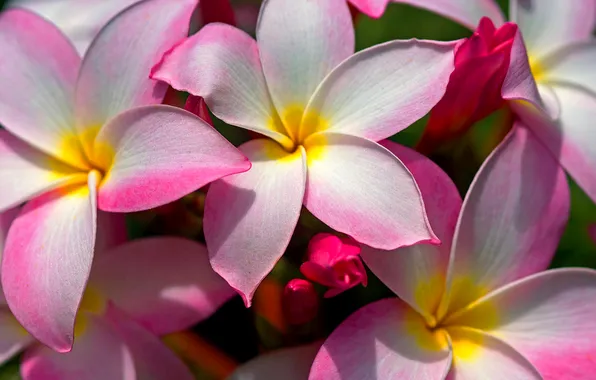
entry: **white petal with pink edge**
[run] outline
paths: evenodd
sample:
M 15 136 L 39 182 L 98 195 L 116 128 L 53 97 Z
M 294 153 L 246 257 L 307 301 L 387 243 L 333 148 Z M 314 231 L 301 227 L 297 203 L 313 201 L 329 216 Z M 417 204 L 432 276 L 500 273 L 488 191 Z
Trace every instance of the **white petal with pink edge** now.
M 215 180 L 227 175 L 247 171 L 250 167 L 250 162 L 232 145 L 213 128 L 192 113 L 170 106 L 156 105 L 135 108 L 121 114 L 115 118 L 102 129 L 95 142 L 96 160 L 109 168 L 99 190 L 98 199 L 98 207 L 104 211 L 127 212 L 145 210 L 171 202 Z
M 443 379 L 451 366 L 451 354 L 446 337 L 440 332 L 433 333 L 428 330 L 422 318 L 405 303 L 397 299 L 384 299 L 365 306 L 348 317 L 326 340 L 317 355 L 311 369 L 309 380 L 366 380 L 389 379 Z
M 319 115 L 321 120 L 318 130 L 327 130 L 354 135 L 377 141 L 388 137 L 404 129 L 423 116 L 438 102 L 443 95 L 450 75 L 453 70 L 453 57 L 454 42 L 442 43 L 418 40 L 394 41 L 372 47 L 354 55 L 335 68 L 327 78 L 321 83 L 307 107 L 306 114 Z
M 135 4 L 116 16 L 101 30 L 85 55 L 76 88 L 76 107 L 77 129 L 81 135 L 84 148 L 89 152 L 95 135 L 100 127 L 112 118 L 122 112 L 133 107 L 161 103 L 167 89 L 167 84 L 150 79 L 149 74 L 154 64 L 159 61 L 164 53 L 187 35 L 191 15 L 197 4 L 198 0 L 149 0 Z
M 517 279 L 548 268 L 566 224 L 569 212 L 569 190 L 564 172 L 547 148 L 521 123 L 517 122 L 509 134 L 487 159 L 473 181 L 464 201 L 453 243 L 449 266 L 447 291 L 438 314 L 443 315 L 447 310 L 453 311 L 465 306 L 477 298 L 498 287 Z
M 594 356 L 596 348 L 596 307 L 592 301 L 596 295 L 596 271 L 583 268 L 562 268 L 539 273 L 517 281 L 497 290 L 481 300 L 451 321 L 455 324 L 463 324 L 487 331 L 510 345 L 534 365 L 545 379 L 590 379 L 596 370 L 596 362 Z
M 252 296 L 257 286 L 270 271 L 284 252 L 296 226 L 302 205 L 306 179 L 305 158 L 302 147 L 293 153 L 288 153 L 272 140 L 257 139 L 247 142 L 239 148 L 254 164 L 248 172 L 227 177 L 210 185 L 205 204 L 204 227 L 206 241 L 212 266 L 243 298 L 246 305 L 250 306 Z
M 0 181 L 3 185 L 0 191 L 0 210 L 5 210 L 18 205 L 38 195 L 69 183 L 86 183 L 86 175 L 78 170 L 71 167 L 32 147 L 5 130 L 0 130 Z
M 428 318 L 433 315 L 437 307 L 444 288 L 445 278 L 454 230 L 461 207 L 462 201 L 457 189 L 447 174 L 429 159 L 411 149 L 387 140 L 381 144 L 398 157 L 414 177 L 422 195 L 430 224 L 441 241 L 441 245 L 419 244 L 389 252 L 363 246 L 361 255 L 366 264 L 376 276 L 402 299 L 407 302 L 421 314 Z
M 76 146 L 69 149 L 69 154 L 65 154 L 64 141 L 74 134 L 74 119 L 72 106 L 74 99 L 75 84 L 80 65 L 80 58 L 74 48 L 55 26 L 31 12 L 18 9 L 10 9 L 0 14 L 0 44 L 5 58 L 0 66 L 0 122 L 9 130 L 30 144 L 75 166 L 84 166 L 82 154 Z
M 211 110 L 216 116 L 229 124 L 245 128 L 266 135 L 282 143 L 288 140 L 270 98 L 262 68 L 256 41 L 246 33 L 232 26 L 218 23 L 213 23 L 205 26 L 196 34 L 188 38 L 165 55 L 161 62 L 154 67 L 151 77 L 167 82 L 175 88 L 203 97 Z
M 225 302 L 236 294 L 223 279 L 214 272 L 209 265 L 207 252 L 204 246 L 194 241 L 173 237 L 157 237 L 138 240 L 124 244 L 97 257 L 92 272 L 90 281 L 97 290 L 131 317 L 157 335 L 162 335 L 184 330 L 210 316 Z
M 11 226 L 6 242 L 2 263 L 2 284 L 9 307 L 19 321 L 32 335 L 45 344 L 60 352 L 68 352 L 72 347 L 75 316 L 87 282 L 92 262 L 96 228 L 96 197 L 97 177 L 93 171 L 89 176 L 88 186 L 81 185 L 58 189 L 43 195 L 27 203 Z
M 331 70 L 354 52 L 354 31 L 350 14 L 346 0 L 307 1 L 280 0 L 266 0 L 261 7 L 256 33 L 261 61 L 273 102 L 283 119 L 285 112 L 295 108 L 303 110 L 318 85 Z
M 335 230 L 348 234 L 361 243 L 380 249 L 393 249 L 421 242 L 438 242 L 428 222 L 419 190 L 412 175 L 399 159 L 385 148 L 374 142 L 358 137 L 334 133 L 321 133 L 311 136 L 305 143 L 308 167 L 306 190 L 304 204 L 312 214 Z
M 519 25 L 528 49 L 531 55 L 540 58 L 567 44 L 579 41 L 586 41 L 592 38 L 592 32 L 596 23 L 596 3 L 592 0 L 510 0 L 510 14 L 511 20 Z

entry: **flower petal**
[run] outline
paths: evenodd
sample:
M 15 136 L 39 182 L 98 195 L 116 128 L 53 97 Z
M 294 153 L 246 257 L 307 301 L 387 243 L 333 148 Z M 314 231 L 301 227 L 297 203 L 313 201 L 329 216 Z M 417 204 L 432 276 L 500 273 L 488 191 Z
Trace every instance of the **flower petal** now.
M 315 216 L 335 230 L 348 234 L 361 243 L 380 249 L 393 249 L 421 242 L 438 242 L 428 223 L 420 192 L 410 172 L 391 152 L 374 142 L 354 136 L 331 133 L 322 133 L 310 137 L 305 143 L 308 166 L 307 183 L 304 204 Z
M 443 379 L 449 369 L 451 362 L 451 354 L 446 340 L 442 332 L 432 333 L 426 327 L 422 318 L 405 303 L 397 299 L 384 299 L 365 306 L 348 317 L 326 340 L 318 353 L 312 366 L 309 380 L 335 380 L 418 379 Z
M 349 0 L 349 3 L 355 7 L 361 12 L 372 18 L 377 18 L 381 17 L 385 10 L 390 0 Z
M 531 362 L 545 379 L 589 379 L 596 370 L 594 355 L 596 348 L 596 305 L 590 301 L 596 297 L 596 272 L 590 269 L 578 268 L 562 268 L 539 273 L 517 281 L 498 290 L 481 300 L 452 320 L 453 324 L 466 324 L 479 329 L 483 329 L 512 346 Z
M 74 120 L 72 107 L 74 99 L 75 84 L 81 60 L 74 48 L 55 26 L 33 13 L 18 9 L 9 9 L 0 14 L 0 42 L 4 58 L 0 70 L 0 121 L 8 130 L 39 149 L 75 166 L 81 166 L 82 152 L 71 144 L 65 153 L 64 141 L 74 134 Z
M 303 380 L 308 378 L 309 372 L 314 359 L 320 347 L 320 343 L 318 342 L 312 344 L 289 348 L 280 349 L 261 355 L 238 367 L 226 380 L 249 380 L 268 379 Z
M 490 18 L 494 23 L 498 27 L 505 22 L 503 15 L 497 3 L 492 0 L 477 0 L 473 1 L 465 0 L 393 0 L 393 2 L 404 3 L 426 9 L 439 14 L 445 17 L 453 20 L 472 30 L 476 28 L 481 18 L 485 16 Z
M 76 343 L 71 351 L 67 353 L 60 353 L 41 345 L 37 345 L 26 351 L 21 364 L 21 373 L 24 379 L 99 380 L 112 379 L 131 380 L 136 378 L 134 365 L 131 353 L 125 343 L 111 323 L 96 315 L 88 315 L 86 328 L 83 334 L 77 336 Z
M 0 313 L 0 365 L 3 364 L 22 350 L 31 343 L 33 342 L 33 338 L 22 328 L 7 308 L 1 308 Z
M 451 339 L 453 350 L 453 365 L 448 377 L 449 380 L 474 380 L 478 379 L 489 380 L 516 379 L 533 380 L 543 380 L 535 368 L 519 353 L 501 341 L 481 331 L 468 328 L 456 327 L 447 330 Z
M 215 130 L 199 118 L 191 113 L 174 107 L 160 105 L 156 106 L 139 107 L 123 113 L 115 118 L 102 129 L 95 142 L 94 151 L 103 153 L 98 159 L 110 168 L 99 190 L 98 204 L 103 211 L 129 212 L 148 209 L 171 202 L 211 182 L 224 176 L 245 171 L 250 168 L 250 164 L 244 156 Z
M 402 130 L 426 114 L 438 102 L 445 92 L 448 80 L 454 66 L 454 42 L 442 43 L 415 40 L 403 41 L 398 40 L 375 46 L 355 54 L 335 69 L 331 73 L 319 87 L 307 107 L 305 115 L 314 114 L 319 115 L 321 121 L 315 130 L 325 129 L 367 138 L 376 141 L 386 138 Z M 309 131 L 302 131 L 303 136 L 307 136 Z M 302 129 L 306 128 L 303 121 Z
M 280 0 L 267 0 L 262 5 L 256 32 L 261 61 L 273 102 L 283 119 L 296 111 L 303 111 L 318 85 L 331 70 L 354 52 L 354 31 L 349 10 L 345 0 L 308 1 Z
M 564 1 L 556 0 L 510 0 L 510 7 L 511 20 L 519 25 L 528 49 L 532 56 L 541 57 L 567 44 L 579 41 L 585 41 L 592 38 L 592 32 L 596 23 L 596 2 L 589 0 L 568 0 Z
M 159 60 L 166 51 L 187 35 L 191 15 L 197 4 L 197 0 L 181 0 L 174 2 L 170 0 L 151 0 L 138 3 L 119 14 L 101 30 L 85 55 L 76 89 L 76 106 L 77 128 L 81 136 L 83 146 L 89 154 L 94 138 L 101 126 L 118 114 L 132 107 L 161 103 L 167 89 L 167 84 L 149 79 L 149 75 L 153 64 Z
M 551 151 L 567 171 L 580 186 L 592 199 L 596 200 L 596 152 L 593 148 L 593 142 L 596 138 L 596 130 L 592 127 L 596 116 L 596 97 L 586 91 L 576 87 L 561 85 L 552 85 L 551 88 L 560 104 L 560 115 L 557 123 L 553 122 L 539 113 L 532 105 L 515 103 L 516 112 L 527 119 L 526 123 L 538 137 Z
M 138 240 L 122 245 L 97 257 L 90 280 L 95 288 L 135 320 L 157 335 L 163 335 L 186 329 L 208 317 L 235 294 L 225 281 L 214 272 L 209 265 L 207 251 L 203 245 L 186 239 L 171 237 L 157 237 Z
M 290 240 L 299 217 L 303 199 L 305 184 L 305 158 L 302 148 L 291 154 L 282 149 L 278 144 L 270 140 L 258 139 L 243 144 L 240 149 L 254 164 L 248 172 L 227 177 L 210 185 L 205 204 L 204 231 L 212 267 L 220 275 L 235 289 L 239 292 L 248 308 L 255 289 L 283 254 Z
M 172 49 L 152 71 L 152 77 L 167 82 L 175 88 L 204 98 L 210 109 L 216 116 L 229 124 L 249 129 L 275 139 L 279 142 L 289 141 L 281 124 L 270 98 L 262 69 L 256 41 L 246 33 L 229 25 L 215 23 L 204 26 L 197 34 L 190 37 Z
M 568 84 L 582 87 L 590 91 L 596 97 L 596 72 L 594 69 L 594 62 L 596 62 L 596 41 L 592 41 L 584 43 L 577 43 L 558 50 L 543 61 L 541 63 L 544 76 L 540 81 Z
M 417 244 L 410 247 L 404 247 L 392 252 L 383 251 L 364 246 L 361 254 L 364 261 L 374 274 L 386 285 L 421 314 L 428 318 L 432 316 L 436 310 L 444 287 L 446 273 L 454 230 L 461 207 L 462 201 L 457 189 L 446 173 L 430 160 L 413 150 L 387 140 L 382 144 L 399 158 L 414 177 L 420 189 L 431 226 L 441 241 L 441 245 Z
M 97 177 L 93 171 L 89 176 L 88 187 L 76 186 L 61 188 L 45 194 L 27 203 L 12 225 L 8 235 L 2 262 L 2 283 L 8 305 L 21 324 L 35 337 L 43 343 L 60 352 L 69 351 L 72 345 L 74 320 L 89 274 L 92 262 L 96 228 L 96 197 Z
M 504 284 L 547 268 L 555 251 L 566 224 L 569 212 L 569 190 L 564 172 L 549 152 L 524 125 L 518 122 L 508 135 L 483 164 L 466 195 L 456 230 L 449 266 L 447 291 L 439 311 L 440 315 L 464 307 L 479 297 Z
M 0 263 L 3 254 L 5 243 L 8 232 L 11 225 L 14 220 L 18 215 L 20 211 L 20 207 L 16 207 L 0 213 Z M 3 290 L 0 281 L 0 307 L 5 306 L 6 302 Z
M 519 99 L 531 101 L 538 106 L 542 105 L 534 77 L 529 65 L 528 56 L 521 33 L 519 28 L 514 39 L 510 55 L 510 59 L 509 68 L 501 89 L 502 96 L 506 100 L 515 100 Z
M 85 175 L 79 171 L 37 150 L 5 130 L 0 130 L 0 181 L 3 185 L 0 191 L 0 210 L 5 210 L 18 205 L 38 195 L 68 183 L 77 182 L 86 182 Z
M 168 380 L 174 379 L 179 380 L 193 380 L 194 378 L 189 370 L 182 361 L 167 347 L 161 342 L 159 338 L 129 318 L 123 312 L 109 304 L 105 318 L 110 321 L 114 329 L 124 341 L 134 360 L 134 365 L 135 379 Z

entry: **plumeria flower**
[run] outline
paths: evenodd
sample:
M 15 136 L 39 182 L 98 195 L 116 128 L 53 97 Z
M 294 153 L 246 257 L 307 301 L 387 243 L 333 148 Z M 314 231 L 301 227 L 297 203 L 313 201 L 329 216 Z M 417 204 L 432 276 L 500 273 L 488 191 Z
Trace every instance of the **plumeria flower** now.
M 242 145 L 239 149 L 254 162 L 251 171 L 212 184 L 206 198 L 204 228 L 212 266 L 242 295 L 247 307 L 256 288 L 282 255 L 295 228 L 303 204 L 314 215 L 332 228 L 371 246 L 388 249 L 423 242 L 438 242 L 428 224 L 417 187 L 411 175 L 399 160 L 376 142 L 405 128 L 428 112 L 442 95 L 453 66 L 453 43 L 438 43 L 427 41 L 394 41 L 354 54 L 354 31 L 347 3 L 343 0 L 315 1 L 269 0 L 262 4 L 255 40 L 240 30 L 223 24 L 210 24 L 168 53 L 153 72 L 153 77 L 167 82 L 175 88 L 203 97 L 213 113 L 227 123 L 248 129 L 263 135 Z
M 321 345 L 321 341 L 305 345 L 281 349 L 261 355 L 238 367 L 226 380 L 253 380 L 268 379 L 305 380 L 308 376 L 309 370 L 317 352 Z
M 591 198 L 596 202 L 596 150 L 593 143 L 596 139 L 595 130 L 592 126 L 596 115 L 596 72 L 593 67 L 596 60 L 596 42 L 592 36 L 596 21 L 596 0 L 510 0 L 510 19 L 520 27 L 514 39 L 508 72 L 503 84 L 501 94 L 513 110 L 560 161 L 565 169 Z M 503 25 L 503 16 L 495 3 L 488 0 L 473 2 L 484 5 L 475 7 L 465 0 L 399 0 L 403 2 L 427 8 L 460 22 L 465 26 L 473 28 L 483 16 L 488 16 L 500 28 L 508 28 L 507 24 Z
M 335 296 L 359 284 L 367 285 L 367 276 L 366 271 L 359 256 L 361 249 L 358 243 L 349 237 L 339 237 L 332 234 L 324 233 L 319 233 L 312 238 L 309 243 L 307 255 L 307 261 L 302 264 L 300 268 L 303 275 L 310 280 L 325 286 L 329 288 L 324 295 L 326 298 Z
M 25 350 L 21 360 L 21 375 L 24 380 L 48 379 L 77 380 L 100 379 L 194 379 L 182 361 L 159 340 L 159 336 L 187 329 L 210 315 L 236 293 L 210 268 L 205 247 L 192 241 L 179 238 L 158 237 L 130 242 L 106 252 L 102 252 L 93 268 L 91 278 L 78 312 L 75 327 L 75 344 L 69 353 L 59 353 L 37 342 L 21 327 L 5 305 L 0 305 L 0 362 L 4 362 L 19 351 Z
M 185 36 L 196 1 L 148 0 L 121 13 L 101 31 L 82 61 L 68 40 L 53 25 L 25 10 L 9 10 L 0 14 L 0 44 L 3 48 L 3 57 L 0 67 L 0 121 L 7 130 L 0 131 L 0 179 L 2 183 L 0 211 L 28 201 L 9 230 L 2 265 L 2 282 L 7 302 L 17 319 L 36 338 L 58 351 L 68 351 L 72 344 L 75 315 L 88 278 L 93 257 L 97 222 L 97 210 L 127 212 L 149 209 L 175 200 L 222 176 L 247 170 L 250 166 L 245 157 L 203 121 L 186 111 L 156 104 L 161 102 L 168 85 L 148 79 L 150 66 L 170 47 Z
M 556 249 L 567 220 L 569 209 L 569 192 L 564 173 L 554 158 L 545 154 L 546 147 L 530 136 L 530 132 L 518 123 L 482 166 L 462 203 L 454 184 L 437 166 L 417 153 L 392 143 L 386 144 L 412 171 L 422 191 L 431 223 L 444 244 L 440 246 L 418 245 L 389 252 L 363 247 L 362 257 L 369 267 L 399 298 L 381 300 L 365 306 L 346 319 L 328 338 L 317 355 L 309 379 L 446 379 L 590 379 L 596 371 L 596 362 L 592 359 L 596 348 L 596 305 L 590 301 L 596 297 L 596 271 L 579 268 L 546 270 Z

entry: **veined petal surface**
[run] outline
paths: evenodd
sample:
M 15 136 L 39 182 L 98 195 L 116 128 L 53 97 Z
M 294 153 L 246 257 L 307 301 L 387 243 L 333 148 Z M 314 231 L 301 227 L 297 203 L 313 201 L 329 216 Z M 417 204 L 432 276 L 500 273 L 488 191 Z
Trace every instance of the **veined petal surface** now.
M 582 87 L 588 90 L 596 97 L 596 73 L 594 69 L 594 62 L 596 62 L 596 41 L 591 41 L 569 45 L 558 50 L 543 61 L 541 62 L 543 75 L 540 81 L 548 83 L 573 85 Z

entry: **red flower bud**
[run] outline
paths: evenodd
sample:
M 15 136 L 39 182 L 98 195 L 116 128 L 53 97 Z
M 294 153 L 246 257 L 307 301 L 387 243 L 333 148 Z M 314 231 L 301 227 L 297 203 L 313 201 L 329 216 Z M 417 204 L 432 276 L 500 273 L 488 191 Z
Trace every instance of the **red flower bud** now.
M 317 294 L 312 283 L 302 279 L 293 279 L 286 284 L 283 295 L 282 304 L 284 315 L 289 324 L 296 325 L 304 324 L 313 320 L 317 314 L 319 306 L 319 302 Z

